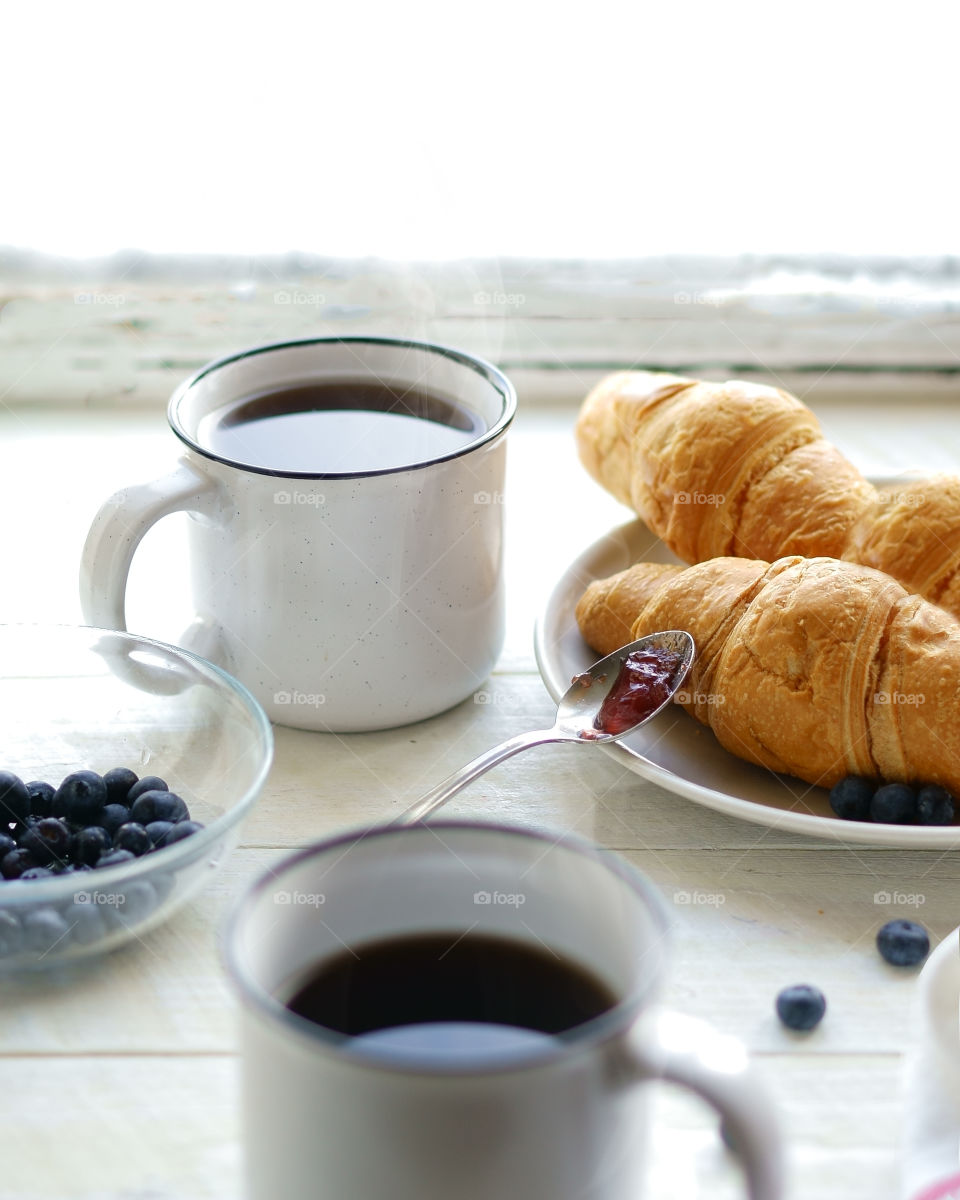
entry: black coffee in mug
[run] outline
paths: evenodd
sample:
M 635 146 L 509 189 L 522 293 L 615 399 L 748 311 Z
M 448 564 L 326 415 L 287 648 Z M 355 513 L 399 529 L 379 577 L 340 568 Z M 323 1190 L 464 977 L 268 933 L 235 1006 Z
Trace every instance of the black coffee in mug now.
M 298 1015 L 374 1049 L 396 1049 L 440 1055 L 530 1048 L 602 1014 L 617 1002 L 610 989 L 583 966 L 534 943 L 487 934 L 451 932 L 391 938 L 343 950 L 308 969 L 290 985 L 286 1007 Z
M 487 430 L 483 420 L 469 409 L 423 387 L 387 383 L 374 379 L 321 379 L 246 396 L 204 417 L 197 432 L 201 443 L 222 459 L 270 471 L 324 475 L 384 471 L 432 461 L 468 446 Z

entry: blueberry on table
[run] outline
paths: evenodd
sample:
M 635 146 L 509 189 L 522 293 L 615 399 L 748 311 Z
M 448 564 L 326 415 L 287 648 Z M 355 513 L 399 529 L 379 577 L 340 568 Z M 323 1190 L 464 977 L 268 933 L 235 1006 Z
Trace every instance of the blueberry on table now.
M 870 820 L 876 823 L 901 824 L 911 824 L 917 821 L 917 797 L 913 788 L 903 783 L 890 783 L 879 787 L 874 793 L 870 806 Z
M 0 771 L 0 821 L 4 826 L 25 821 L 30 812 L 31 801 L 27 787 L 19 777 L 7 771 Z
M 776 1011 L 782 1023 L 794 1031 L 809 1031 L 819 1024 L 826 1011 L 826 1001 L 822 991 L 810 985 L 801 984 L 787 987 L 780 991 L 776 999 Z
M 186 803 L 178 796 L 168 791 L 152 790 L 140 794 L 133 802 L 131 808 L 131 820 L 143 825 L 147 825 L 155 821 L 167 821 L 172 823 L 189 818 L 189 813 Z
M 914 966 L 924 961 L 930 950 L 929 936 L 922 925 L 902 918 L 885 924 L 877 934 L 877 947 L 884 960 L 894 966 Z
M 42 818 L 54 816 L 53 802 L 57 790 L 48 782 L 38 780 L 28 782 L 26 786 L 30 799 L 30 814 Z
M 136 857 L 130 851 L 122 849 L 111 849 L 107 854 L 98 859 L 95 865 L 96 869 L 115 866 L 134 861 Z
M 120 827 L 131 820 L 130 810 L 126 805 L 111 803 L 105 806 L 99 820 L 99 825 L 112 837 Z
M 129 790 L 126 797 L 125 802 L 130 807 L 136 798 L 146 792 L 153 791 L 169 791 L 167 783 L 162 778 L 153 776 L 145 776 L 138 780 Z
M 76 865 L 84 865 L 93 866 L 101 856 L 109 852 L 113 844 L 110 835 L 104 827 L 95 826 L 82 829 L 71 837 L 69 856 Z
M 871 800 L 876 787 L 872 781 L 858 776 L 847 776 L 832 787 L 829 794 L 831 807 L 838 817 L 848 820 L 866 821 L 870 819 Z
M 107 790 L 107 804 L 126 804 L 129 791 L 138 783 L 138 777 L 133 771 L 126 768 L 114 768 L 104 773 L 103 780 Z
M 19 879 L 23 872 L 35 866 L 39 865 L 28 850 L 19 848 L 8 853 L 0 862 L 0 872 L 6 880 Z
M 148 852 L 152 847 L 152 842 L 149 834 L 142 824 L 129 822 L 119 828 L 114 837 L 114 848 L 122 850 L 126 850 L 138 857 Z
M 6 834 L 0 834 L 0 861 L 9 853 L 17 848 L 17 843 L 14 838 Z
M 96 825 L 101 815 L 106 802 L 107 790 L 102 777 L 94 772 L 85 770 L 71 773 L 63 780 L 54 797 L 54 810 L 57 815 L 81 827 Z
M 929 785 L 920 789 L 917 799 L 917 820 L 922 825 L 948 825 L 953 823 L 955 809 L 953 796 L 945 789 L 936 785 Z
M 204 828 L 204 824 L 190 820 L 184 820 L 178 822 L 172 826 L 170 830 L 166 833 L 163 844 L 167 846 L 184 839 L 198 832 Z
M 19 843 L 21 848 L 30 852 L 38 865 L 47 865 L 53 862 L 62 862 L 66 860 L 72 835 L 66 825 L 56 818 L 43 818 L 23 834 Z

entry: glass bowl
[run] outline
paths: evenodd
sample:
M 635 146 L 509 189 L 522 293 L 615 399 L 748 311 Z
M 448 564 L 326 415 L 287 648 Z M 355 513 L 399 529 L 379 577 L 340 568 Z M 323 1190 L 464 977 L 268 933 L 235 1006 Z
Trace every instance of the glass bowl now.
M 44 780 L 55 786 L 78 769 L 103 773 L 117 766 L 164 779 L 204 828 L 175 843 L 116 866 L 80 869 L 33 880 L 0 880 L 0 972 L 49 966 L 114 948 L 156 926 L 195 894 L 237 841 L 241 822 L 262 790 L 272 760 L 273 732 L 262 709 L 243 686 L 219 669 L 184 650 L 133 635 L 84 627 L 0 625 L 0 767 L 25 781 Z

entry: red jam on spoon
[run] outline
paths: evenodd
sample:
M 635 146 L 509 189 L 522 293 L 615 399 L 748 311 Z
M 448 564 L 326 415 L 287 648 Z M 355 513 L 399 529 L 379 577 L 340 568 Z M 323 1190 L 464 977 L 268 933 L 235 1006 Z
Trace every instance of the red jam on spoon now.
M 636 725 L 656 711 L 670 695 L 672 684 L 682 660 L 677 654 L 663 647 L 652 647 L 629 654 L 623 661 L 613 686 L 601 705 L 594 726 L 597 731 L 615 736 Z

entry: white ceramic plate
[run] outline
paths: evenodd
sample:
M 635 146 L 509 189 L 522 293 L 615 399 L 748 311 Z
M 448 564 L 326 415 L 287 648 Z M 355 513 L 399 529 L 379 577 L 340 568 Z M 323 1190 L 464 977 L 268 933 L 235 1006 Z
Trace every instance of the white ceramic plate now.
M 938 827 L 903 826 L 843 821 L 833 816 L 826 791 L 739 760 L 721 747 L 710 731 L 681 710 L 672 708 L 622 742 L 600 747 L 637 774 L 702 805 L 754 823 L 847 844 L 946 849 L 960 847 L 960 826 Z M 678 561 L 639 519 L 619 527 L 595 542 L 572 563 L 554 588 L 536 628 L 535 651 L 541 675 L 555 701 L 566 691 L 573 676 L 587 668 L 598 657 L 581 638 L 574 616 L 575 605 L 589 581 L 619 572 L 639 560 L 666 562 Z

